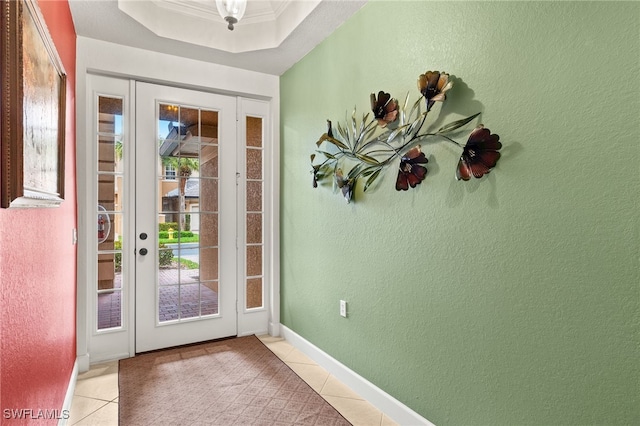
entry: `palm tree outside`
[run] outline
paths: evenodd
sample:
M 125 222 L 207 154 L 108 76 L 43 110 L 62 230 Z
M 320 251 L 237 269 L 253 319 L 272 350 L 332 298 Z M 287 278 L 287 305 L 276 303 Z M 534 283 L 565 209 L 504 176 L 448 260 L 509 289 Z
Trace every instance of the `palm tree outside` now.
M 164 167 L 170 166 L 176 171 L 179 182 L 178 188 L 179 190 L 179 203 L 180 205 L 179 212 L 186 212 L 186 185 L 187 181 L 195 171 L 199 171 L 199 160 L 194 158 L 164 156 L 160 158 Z M 178 223 L 180 232 L 186 230 L 185 222 L 186 222 L 184 214 L 180 214 Z
M 186 185 L 187 181 L 195 171 L 199 171 L 199 160 L 196 158 L 165 156 L 161 156 L 162 167 L 171 166 L 176 172 L 179 182 L 178 188 L 179 190 L 179 212 L 183 213 L 186 212 Z M 116 140 L 114 148 L 117 160 L 121 160 L 123 153 L 123 144 L 121 140 Z M 179 227 L 179 231 L 185 231 L 186 225 L 185 214 L 180 214 L 178 223 Z M 161 139 L 159 143 L 162 144 L 163 140 Z

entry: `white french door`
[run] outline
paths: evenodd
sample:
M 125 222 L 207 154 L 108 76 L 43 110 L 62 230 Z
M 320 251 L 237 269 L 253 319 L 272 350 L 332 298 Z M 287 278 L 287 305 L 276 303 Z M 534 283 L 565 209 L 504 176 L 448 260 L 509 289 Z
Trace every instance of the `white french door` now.
M 268 160 L 269 108 L 266 102 L 108 77 L 90 76 L 88 96 L 93 124 L 87 134 L 93 141 L 93 165 L 86 177 L 94 176 L 94 190 L 88 196 L 87 232 L 97 249 L 87 256 L 96 269 L 89 269 L 88 306 L 89 348 L 92 362 L 129 356 L 141 352 L 230 336 L 268 332 L 274 298 L 270 288 L 271 201 L 267 194 L 270 171 Z
M 138 82 L 136 86 L 136 279 L 136 352 L 237 335 L 236 295 L 237 291 L 236 220 L 237 216 L 236 181 L 236 98 L 201 92 Z M 190 212 L 190 204 L 199 204 L 198 213 Z

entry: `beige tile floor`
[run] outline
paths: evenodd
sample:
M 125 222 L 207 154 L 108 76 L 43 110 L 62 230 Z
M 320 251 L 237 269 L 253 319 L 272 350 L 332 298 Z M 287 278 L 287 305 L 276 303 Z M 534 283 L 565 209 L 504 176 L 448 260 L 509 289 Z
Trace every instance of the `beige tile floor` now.
M 342 383 L 313 361 L 282 338 L 266 336 L 259 336 L 266 346 L 283 361 L 355 426 L 390 426 L 397 424 Z M 108 363 L 93 365 L 89 371 L 78 376 L 69 419 L 67 425 L 76 425 L 105 426 L 118 425 L 118 362 L 114 361 Z

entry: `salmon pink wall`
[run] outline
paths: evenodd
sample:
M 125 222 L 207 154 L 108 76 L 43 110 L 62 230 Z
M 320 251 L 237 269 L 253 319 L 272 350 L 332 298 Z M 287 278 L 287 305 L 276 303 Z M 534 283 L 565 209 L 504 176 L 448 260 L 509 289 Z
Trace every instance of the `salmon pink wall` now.
M 37 410 L 61 410 L 73 369 L 76 356 L 75 314 L 76 310 L 76 247 L 72 240 L 73 230 L 76 226 L 75 153 L 75 72 L 76 34 L 67 0 L 39 0 L 39 5 L 67 74 L 65 170 L 65 200 L 59 208 L 33 209 L 0 209 L 0 295 L 1 299 L 0 332 L 0 423 L 20 423 L 55 424 L 57 420 L 24 420 L 7 419 L 9 410 L 32 409 L 35 417 Z

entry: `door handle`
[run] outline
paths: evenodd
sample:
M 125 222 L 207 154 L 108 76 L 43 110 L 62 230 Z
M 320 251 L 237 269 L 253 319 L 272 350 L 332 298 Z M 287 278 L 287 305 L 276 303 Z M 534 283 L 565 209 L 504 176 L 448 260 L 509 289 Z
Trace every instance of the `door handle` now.
M 139 254 L 143 256 L 147 254 L 148 252 L 149 251 L 145 248 L 141 248 L 139 251 Z
M 145 233 L 141 233 L 140 236 L 139 236 L 141 240 L 146 240 L 147 238 L 147 234 Z

